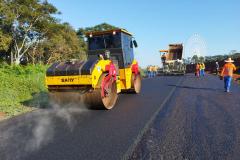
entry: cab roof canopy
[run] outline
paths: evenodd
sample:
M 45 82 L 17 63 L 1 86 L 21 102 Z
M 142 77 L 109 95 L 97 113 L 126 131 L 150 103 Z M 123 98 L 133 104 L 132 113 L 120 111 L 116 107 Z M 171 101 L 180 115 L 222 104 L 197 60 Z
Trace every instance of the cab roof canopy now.
M 169 50 L 161 50 L 158 52 L 169 52 Z
M 110 34 L 108 33 L 113 34 L 114 32 L 118 33 L 116 32 L 121 32 L 126 34 L 130 36 L 131 36 L 133 35 L 126 30 L 124 29 L 114 29 L 112 30 L 101 31 L 97 31 L 89 32 L 85 33 L 86 36 L 91 36 L 89 35 L 95 36 L 99 35 Z
M 177 43 L 173 44 L 169 44 L 169 46 L 182 46 L 184 44 L 180 43 Z

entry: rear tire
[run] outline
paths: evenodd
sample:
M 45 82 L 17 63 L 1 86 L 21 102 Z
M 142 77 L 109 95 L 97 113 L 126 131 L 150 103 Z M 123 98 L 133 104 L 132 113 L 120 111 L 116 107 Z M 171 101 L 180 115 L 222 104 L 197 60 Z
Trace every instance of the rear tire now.
M 133 93 L 138 94 L 140 93 L 141 89 L 141 78 L 140 74 L 134 75 L 133 73 L 132 79 L 132 83 Z

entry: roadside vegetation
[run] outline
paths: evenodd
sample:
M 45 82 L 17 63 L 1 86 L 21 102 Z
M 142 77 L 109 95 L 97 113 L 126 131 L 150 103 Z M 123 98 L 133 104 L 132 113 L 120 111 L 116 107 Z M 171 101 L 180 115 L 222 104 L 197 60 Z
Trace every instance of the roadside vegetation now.
M 12 0 L 0 1 L 0 119 L 17 115 L 21 113 L 27 112 L 39 107 L 45 107 L 48 105 L 47 92 L 44 81 L 45 73 L 48 65 L 54 62 L 71 59 L 86 59 L 86 54 L 87 46 L 84 40 L 84 33 L 92 31 L 100 31 L 118 28 L 114 26 L 104 23 L 92 27 L 80 28 L 76 30 L 67 22 L 62 22 L 58 19 L 54 16 L 61 13 L 57 8 L 47 1 L 31 0 L 32 1 Z
M 46 94 L 46 89 L 44 85 L 44 79 L 45 71 L 47 66 L 39 65 L 17 66 L 10 66 L 6 64 L 1 64 L 0 67 L 0 112 L 4 113 L 7 117 L 9 117 L 20 114 L 21 113 L 33 110 L 37 107 L 39 107 L 39 103 L 35 102 L 34 101 L 34 96 L 37 95 L 44 95 L 45 92 Z M 44 99 L 41 100 L 44 101 Z

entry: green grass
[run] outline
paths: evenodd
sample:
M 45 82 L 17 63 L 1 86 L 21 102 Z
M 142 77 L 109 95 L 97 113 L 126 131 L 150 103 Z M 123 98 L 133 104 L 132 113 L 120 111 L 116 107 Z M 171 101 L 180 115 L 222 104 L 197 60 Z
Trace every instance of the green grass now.
M 37 98 L 36 95 L 43 95 L 43 93 L 46 93 L 46 89 L 44 81 L 45 72 L 47 67 L 45 66 L 40 65 L 18 66 L 10 66 L 5 64 L 0 64 L 0 112 L 3 112 L 9 117 L 17 115 L 21 113 L 27 112 L 34 109 L 34 107 L 30 107 L 36 105 L 33 103 L 40 102 L 35 100 Z
M 140 67 L 139 66 L 140 75 L 143 77 L 147 76 L 146 75 L 145 72 L 146 74 L 146 69 L 144 69 Z

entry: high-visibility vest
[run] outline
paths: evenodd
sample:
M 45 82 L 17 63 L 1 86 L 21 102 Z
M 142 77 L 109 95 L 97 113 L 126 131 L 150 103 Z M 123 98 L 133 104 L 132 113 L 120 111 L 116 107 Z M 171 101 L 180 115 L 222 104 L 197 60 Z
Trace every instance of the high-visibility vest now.
M 153 67 L 151 66 L 150 65 L 149 71 L 152 72 L 153 71 Z
M 156 72 L 157 71 L 157 67 L 155 66 L 153 66 L 153 71 Z
M 198 63 L 196 66 L 196 70 L 199 71 L 200 67 L 200 65 Z
M 221 76 L 228 76 L 232 77 L 233 75 L 233 73 L 236 69 L 235 65 L 232 63 L 226 63 L 223 68 L 221 74 Z
M 147 71 L 150 71 L 150 66 L 148 66 L 147 69 Z

